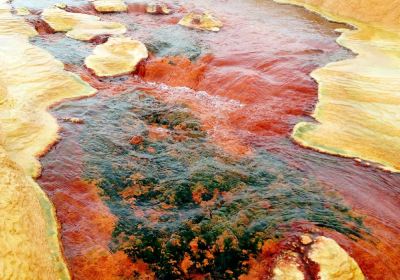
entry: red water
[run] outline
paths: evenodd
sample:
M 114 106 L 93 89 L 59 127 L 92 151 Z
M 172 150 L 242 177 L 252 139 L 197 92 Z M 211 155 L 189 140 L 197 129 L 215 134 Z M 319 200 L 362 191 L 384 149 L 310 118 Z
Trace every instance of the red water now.
M 292 166 L 304 171 L 328 189 L 339 192 L 355 211 L 365 216 L 364 220 L 372 235 L 356 242 L 332 231 L 323 230 L 324 234 L 333 237 L 357 260 L 368 279 L 400 279 L 400 224 L 398 216 L 400 212 L 400 176 L 361 165 L 351 160 L 321 154 L 301 147 L 291 142 L 290 134 L 294 125 L 311 114 L 317 99 L 317 85 L 309 76 L 310 72 L 328 62 L 345 58 L 350 55 L 335 43 L 337 35 L 333 30 L 341 26 L 326 21 L 317 16 L 295 7 L 279 5 L 269 1 L 187 1 L 181 5 L 175 5 L 175 14 L 168 16 L 154 16 L 145 14 L 142 5 L 131 5 L 128 14 L 102 15 L 103 19 L 110 19 L 140 26 L 128 34 L 144 41 L 150 31 L 161 27 L 174 25 L 185 12 L 195 9 L 209 9 L 224 22 L 224 27 L 220 33 L 212 33 L 193 31 L 193 36 L 200 39 L 206 47 L 201 57 L 193 62 L 183 56 L 161 57 L 153 56 L 139 67 L 136 77 L 132 75 L 119 84 L 96 78 L 84 67 L 68 65 L 67 69 L 77 73 L 99 90 L 101 96 L 115 95 L 134 86 L 139 86 L 165 102 L 186 104 L 201 121 L 215 143 L 234 156 L 250 155 L 256 149 L 265 149 L 285 159 Z M 110 253 L 108 247 L 116 219 L 101 199 L 101 195 L 95 186 L 79 181 L 81 171 L 80 162 L 70 162 L 67 157 L 73 149 L 79 156 L 80 148 L 76 143 L 70 141 L 69 134 L 78 133 L 79 125 L 63 123 L 62 140 L 42 161 L 44 170 L 40 183 L 47 192 L 55 205 L 62 228 L 62 239 L 66 257 L 74 279 L 124 279 L 136 271 L 151 277 L 151 273 L 144 263 L 132 263 L 123 252 Z M 255 261 L 251 275 L 262 277 L 263 269 L 259 269 L 263 254 Z

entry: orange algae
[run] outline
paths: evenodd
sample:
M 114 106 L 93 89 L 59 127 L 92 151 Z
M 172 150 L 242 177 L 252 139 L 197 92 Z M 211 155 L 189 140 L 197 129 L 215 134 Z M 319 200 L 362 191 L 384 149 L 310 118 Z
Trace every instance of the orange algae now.
M 52 189 L 51 185 L 44 188 L 48 191 L 55 192 L 51 195 L 53 202 L 57 208 L 57 214 L 60 221 L 63 225 L 62 236 L 64 246 L 68 248 L 65 252 L 66 257 L 69 263 L 72 274 L 78 279 L 92 279 L 99 278 L 107 280 L 116 279 L 127 279 L 136 272 L 142 275 L 148 274 L 149 278 L 152 274 L 148 271 L 147 265 L 141 262 L 134 263 L 128 258 L 124 252 L 120 251 L 112 253 L 108 247 L 116 221 L 116 217 L 111 214 L 108 208 L 101 199 L 95 184 L 77 181 L 71 182 L 61 188 Z

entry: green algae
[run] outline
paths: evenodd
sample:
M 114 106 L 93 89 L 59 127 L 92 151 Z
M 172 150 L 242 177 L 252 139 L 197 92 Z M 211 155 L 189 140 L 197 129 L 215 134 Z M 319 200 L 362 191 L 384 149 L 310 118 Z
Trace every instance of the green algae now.
M 61 105 L 58 110 L 68 109 L 69 114 L 86 119 L 78 142 L 84 151 L 84 179 L 95 182 L 102 191 L 104 200 L 118 220 L 110 247 L 113 251 L 122 250 L 134 261 L 142 258 L 156 273 L 158 279 L 185 279 L 190 274 L 207 274 L 213 279 L 236 279 L 248 269 L 246 260 L 259 253 L 262 243 L 268 239 L 279 239 L 293 231 L 293 222 L 305 221 L 337 231 L 353 238 L 359 236 L 364 227 L 360 218 L 351 214 L 351 210 L 336 195 L 327 192 L 304 173 L 292 167 L 277 157 L 262 150 L 255 151 L 253 155 L 236 159 L 212 144 L 206 132 L 202 131 L 200 122 L 183 106 L 165 104 L 142 92 L 137 91 L 120 95 L 92 104 L 90 99 Z M 155 127 L 167 132 L 165 136 L 155 139 L 150 136 L 150 130 Z M 189 257 L 193 264 L 185 271 L 180 264 Z M 131 145 L 130 140 L 134 136 L 139 136 L 144 140 Z M 193 250 L 191 245 L 195 240 L 197 249 Z
M 30 40 L 32 44 L 45 50 L 52 54 L 57 60 L 59 60 L 65 64 L 84 65 L 84 59 L 92 53 L 93 45 L 66 37 L 61 38 L 53 39 L 37 36 L 38 37 L 31 38 Z
M 167 27 L 159 28 L 152 33 L 150 38 L 146 42 L 147 49 L 152 52 L 158 56 L 164 57 L 173 56 L 185 56 L 191 60 L 197 59 L 202 53 L 204 47 L 199 39 L 196 39 L 195 34 L 189 30 L 185 29 L 180 26 L 171 26 Z

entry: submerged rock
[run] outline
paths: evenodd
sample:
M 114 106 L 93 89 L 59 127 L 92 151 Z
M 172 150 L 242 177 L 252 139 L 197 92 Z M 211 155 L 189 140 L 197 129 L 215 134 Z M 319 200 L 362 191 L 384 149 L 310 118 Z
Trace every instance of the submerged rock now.
M 59 60 L 65 64 L 82 65 L 84 64 L 84 59 L 91 54 L 94 47 L 90 44 L 67 37 L 63 37 L 57 40 L 53 39 L 49 40 L 48 38 L 42 36 L 38 36 L 31 39 L 31 43 L 38 47 L 42 48 L 49 52 L 58 60 Z
M 222 22 L 209 13 L 206 12 L 202 14 L 195 13 L 191 13 L 187 15 L 180 20 L 178 24 L 184 26 L 191 28 L 202 30 L 218 32 L 222 27 L 223 26 Z
M 125 74 L 135 71 L 137 64 L 142 60 L 148 58 L 148 52 L 144 44 L 139 41 L 130 38 L 120 37 L 118 38 L 110 38 L 106 43 L 99 45 L 94 49 L 93 54 L 85 59 L 85 65 L 94 71 L 96 75 L 101 77 Z
M 93 5 L 98 12 L 122 12 L 127 11 L 127 6 L 123 0 L 95 0 L 97 1 L 93 1 Z
M 148 40 L 146 40 L 146 45 L 150 51 L 160 57 L 185 56 L 191 60 L 195 60 L 202 54 L 203 44 L 199 38 L 196 38 L 195 34 L 189 30 L 182 28 L 178 26 L 170 26 L 157 29 L 153 31 Z
M 78 124 L 83 124 L 84 122 L 84 120 L 79 118 L 73 117 L 67 117 L 63 118 L 64 121 L 73 123 Z
M 65 32 L 67 36 L 77 40 L 88 41 L 100 35 L 119 35 L 123 34 L 127 31 L 125 26 L 123 24 L 115 22 L 108 22 L 100 21 L 99 17 L 91 15 L 79 13 L 72 13 L 56 8 L 52 8 L 48 9 L 45 9 L 42 14 L 42 19 L 47 23 L 56 31 Z

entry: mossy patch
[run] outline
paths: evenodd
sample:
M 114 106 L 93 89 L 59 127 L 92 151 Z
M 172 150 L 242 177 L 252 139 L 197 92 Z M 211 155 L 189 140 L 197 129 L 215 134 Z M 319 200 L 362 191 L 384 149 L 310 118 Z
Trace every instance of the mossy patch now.
M 119 95 L 86 107 L 89 100 L 83 100 L 72 103 L 76 108 L 76 113 L 87 107 L 83 116 L 85 120 L 79 142 L 84 152 L 84 174 L 86 180 L 96 181 L 103 194 L 103 198 L 118 219 L 110 246 L 112 250 L 123 250 L 132 260 L 143 259 L 156 272 L 158 279 L 184 279 L 193 274 L 209 275 L 213 279 L 236 279 L 248 269 L 246 261 L 252 256 L 257 255 L 264 241 L 268 239 L 278 239 L 292 230 L 292 223 L 298 221 L 308 221 L 322 227 L 329 228 L 349 236 L 359 236 L 363 227 L 361 219 L 352 215 L 350 209 L 335 195 L 327 192 L 304 173 L 293 168 L 275 156 L 264 151 L 255 151 L 253 155 L 236 159 L 212 144 L 206 132 L 202 130 L 200 122 L 183 106 L 165 104 L 142 92 L 133 92 Z M 149 136 L 154 127 L 163 129 L 165 136 L 155 139 Z M 70 115 L 74 115 L 74 108 L 64 105 Z M 132 136 L 137 136 L 143 140 L 131 143 Z

